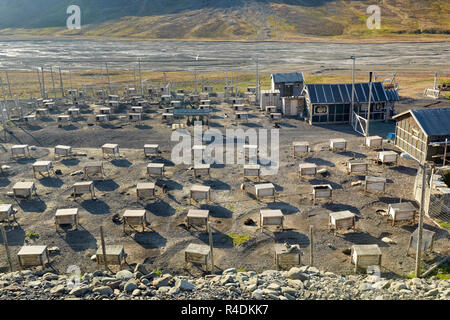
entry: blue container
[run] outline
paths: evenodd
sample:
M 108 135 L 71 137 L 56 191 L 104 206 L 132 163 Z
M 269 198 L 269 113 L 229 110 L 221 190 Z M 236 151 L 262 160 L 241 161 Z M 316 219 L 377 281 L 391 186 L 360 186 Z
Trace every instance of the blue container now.
M 388 139 L 392 139 L 391 140 L 395 139 L 395 133 L 388 133 Z

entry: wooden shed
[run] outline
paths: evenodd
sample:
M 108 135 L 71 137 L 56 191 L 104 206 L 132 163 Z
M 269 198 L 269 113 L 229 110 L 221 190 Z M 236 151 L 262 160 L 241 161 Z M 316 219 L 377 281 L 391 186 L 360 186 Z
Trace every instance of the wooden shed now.
M 0 222 L 7 221 L 9 226 L 10 224 L 10 219 L 12 215 L 14 220 L 15 220 L 15 211 L 12 206 L 11 204 L 0 204 Z
M 47 246 L 35 245 L 37 246 L 23 246 L 20 250 L 17 255 L 19 262 L 19 266 L 22 271 L 26 267 L 42 266 L 44 270 L 46 263 L 49 263 L 49 255 Z
M 86 179 L 91 175 L 95 174 L 99 174 L 104 178 L 103 162 L 101 161 L 92 161 L 94 162 L 90 162 L 86 163 L 83 167 L 84 177 Z
M 106 155 L 112 155 L 116 158 L 118 156 L 120 157 L 119 149 L 119 145 L 117 144 L 104 144 L 101 149 L 102 149 L 102 155 L 104 159 L 106 153 Z
M 28 145 L 13 145 L 11 148 L 12 158 L 18 157 L 19 156 L 24 157 L 29 156 L 30 158 L 30 149 Z
M 31 199 L 34 193 L 35 197 L 36 195 L 36 186 L 34 182 L 18 182 L 13 186 L 13 190 L 14 200 L 18 197 L 27 198 Z
M 393 224 L 394 226 L 397 221 L 412 221 L 413 225 L 414 224 L 415 216 L 417 212 L 417 210 L 414 205 L 410 202 L 401 202 L 403 203 L 389 204 L 388 211 L 390 219 L 392 219 L 392 226 Z
M 263 183 L 261 184 L 256 184 L 255 187 L 256 198 L 259 200 L 261 199 L 259 198 L 269 197 L 273 197 L 274 202 L 275 200 L 275 186 L 271 183 Z
M 348 174 L 352 173 L 356 173 L 358 174 L 363 173 L 367 173 L 368 171 L 368 163 L 363 160 L 355 159 L 357 160 L 351 160 L 347 161 L 347 172 Z
M 317 165 L 313 163 L 300 163 L 299 166 L 298 174 L 301 178 L 302 177 L 306 175 L 315 176 L 317 173 Z
M 371 136 L 369 137 L 365 137 L 364 144 L 366 147 L 371 148 L 382 148 L 383 138 L 379 136 Z
M 56 212 L 55 217 L 55 221 L 56 231 L 58 228 L 58 226 L 63 225 L 74 225 L 76 230 L 77 228 L 78 230 L 79 219 L 78 212 L 78 208 L 69 208 L 65 209 L 58 209 Z
M 294 266 L 298 266 L 301 265 L 301 256 L 302 254 L 297 245 L 289 249 L 283 244 L 277 243 L 274 245 L 275 257 L 275 264 L 278 271 L 281 266 L 281 268 L 286 267 L 290 268 Z
M 267 226 L 279 226 L 283 232 L 284 226 L 284 216 L 281 210 L 277 209 L 278 210 L 262 209 L 264 210 L 260 210 L 260 229 L 262 233 L 264 227 Z
M 296 154 L 300 153 L 303 154 L 308 154 L 310 151 L 310 147 L 309 142 L 305 141 L 294 141 L 292 144 L 292 154 L 295 159 Z
M 154 197 L 155 195 L 155 183 L 138 183 L 136 192 L 138 200 L 142 198 L 149 197 Z
M 145 144 L 144 147 L 144 156 L 146 157 L 150 155 L 155 155 L 159 153 L 159 145 L 157 144 Z
M 355 231 L 355 219 L 356 215 L 353 213 L 347 210 L 344 211 L 336 212 L 331 212 L 329 215 L 329 227 L 335 231 L 335 234 L 338 229 L 346 229 L 351 228 Z
M 126 230 L 126 225 L 131 226 L 129 227 L 138 226 L 142 226 L 142 232 L 146 231 L 145 230 L 145 227 L 147 223 L 146 211 L 145 209 L 137 210 L 132 210 L 128 209 L 124 211 L 123 220 L 123 231 L 125 234 Z
M 82 195 L 87 193 L 91 195 L 91 199 L 93 199 L 95 196 L 95 192 L 94 185 L 93 181 L 88 181 L 84 182 L 78 182 L 73 185 L 73 192 L 72 194 L 75 199 L 78 196 L 82 196 Z
M 413 158 L 420 162 L 424 160 L 440 162 L 444 157 L 446 141 L 450 140 L 450 108 L 437 108 L 433 109 L 424 109 L 410 110 L 397 115 L 393 117 L 396 121 L 396 129 L 395 144 L 399 149 L 408 154 Z M 447 159 L 450 152 L 447 152 Z
M 364 191 L 368 191 L 383 192 L 383 194 L 386 190 L 386 184 L 387 180 L 385 178 L 379 177 L 367 176 L 365 177 L 364 186 Z
M 296 72 L 292 73 L 283 73 L 271 74 L 271 86 L 272 90 L 280 90 L 280 97 L 301 96 L 303 89 L 305 80 L 302 72 Z
M 190 194 L 190 201 L 192 204 L 192 200 L 197 201 L 205 200 L 208 202 L 210 201 L 210 197 L 211 197 L 210 193 L 211 187 L 207 186 L 198 185 L 194 185 L 191 187 Z
M 123 245 L 105 245 L 106 261 L 108 266 L 109 265 L 120 265 L 121 268 L 123 264 L 125 261 L 126 263 L 126 256 Z M 104 258 L 102 246 L 97 249 L 96 255 L 96 259 L 97 265 L 98 267 L 103 264 L 105 260 Z
M 188 263 L 199 264 L 203 266 L 205 266 L 206 270 L 209 262 L 210 262 L 211 254 L 210 247 L 207 245 L 196 244 L 190 243 L 184 252 L 185 258 L 185 262 Z
M 193 168 L 194 176 L 195 178 L 203 176 L 210 176 L 210 164 L 207 164 L 195 163 Z
M 256 164 L 250 164 L 248 165 L 244 165 L 244 174 L 243 172 L 244 180 L 246 179 L 244 178 L 255 177 L 256 177 L 259 182 L 260 180 L 261 166 Z
M 150 176 L 158 176 L 162 177 L 164 174 L 164 167 L 165 167 L 164 163 L 149 163 L 147 166 L 147 174 Z
M 56 155 L 61 156 L 68 156 L 72 154 L 72 147 L 70 146 L 60 145 L 56 145 L 54 149 L 54 156 L 56 159 Z
M 209 218 L 209 210 L 201 210 L 191 209 L 188 211 L 187 218 L 187 228 L 189 228 L 193 225 L 204 225 L 206 228 Z
M 352 116 L 351 103 L 352 105 L 352 82 L 345 84 L 306 84 L 303 93 L 305 97 L 306 106 L 304 109 L 304 119 L 310 124 L 321 124 L 350 123 Z M 389 98 L 381 82 L 372 82 L 372 93 L 370 119 L 372 121 L 385 121 L 390 115 Z M 355 83 L 354 100 L 354 111 L 357 115 L 367 119 L 370 86 L 367 81 L 366 83 Z
M 53 170 L 53 163 L 50 161 L 36 161 L 32 166 L 33 170 L 33 174 L 36 179 L 36 173 L 38 173 L 42 175 L 43 172 L 46 172 L 49 178 L 50 176 L 50 174 Z
M 353 245 L 351 249 L 351 261 L 355 266 L 355 272 L 357 272 L 358 268 L 367 268 L 373 266 L 377 266 L 381 267 L 381 263 L 382 253 L 377 244 L 372 244 L 370 245 Z

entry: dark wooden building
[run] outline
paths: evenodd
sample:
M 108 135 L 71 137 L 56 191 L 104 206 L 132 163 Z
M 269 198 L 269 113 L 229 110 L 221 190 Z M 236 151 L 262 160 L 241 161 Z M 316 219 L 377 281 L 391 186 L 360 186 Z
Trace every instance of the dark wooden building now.
M 446 140 L 450 142 L 450 108 L 439 108 L 435 109 L 417 109 L 404 112 L 393 117 L 396 121 L 396 130 L 395 145 L 401 150 L 420 162 L 425 158 L 428 161 L 442 161 L 442 157 L 438 155 L 444 155 Z M 450 148 L 447 152 L 450 153 Z
M 322 124 L 351 123 L 352 83 L 349 84 L 306 84 L 304 88 L 304 93 L 306 105 L 304 111 L 304 119 L 311 124 Z M 381 82 L 372 82 L 372 93 L 370 119 L 376 121 L 383 121 L 389 118 L 394 109 L 389 107 L 392 102 L 388 96 Z M 369 82 L 365 83 L 355 83 L 354 98 L 354 109 L 357 114 L 367 119 L 368 114 L 369 88 Z
M 296 97 L 301 96 L 304 86 L 304 78 L 303 73 L 299 72 L 294 73 L 282 73 L 272 74 L 271 76 L 272 90 L 280 90 L 280 97 L 290 97 L 294 96 Z

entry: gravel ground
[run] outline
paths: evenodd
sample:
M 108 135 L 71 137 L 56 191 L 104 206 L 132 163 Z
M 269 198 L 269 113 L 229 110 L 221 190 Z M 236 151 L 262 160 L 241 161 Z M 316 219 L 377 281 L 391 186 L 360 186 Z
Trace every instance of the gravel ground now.
M 407 275 L 414 269 L 414 258 L 405 255 L 411 232 L 418 226 L 406 223 L 392 227 L 383 214 L 389 203 L 412 200 L 412 189 L 417 167 L 414 161 L 401 158 L 397 166 L 382 166 L 375 163 L 376 151 L 362 147 L 363 139 L 347 125 L 323 126 L 310 126 L 295 119 L 283 119 L 280 130 L 280 169 L 277 175 L 263 177 L 263 181 L 274 183 L 278 195 L 276 201 L 255 199 L 253 182 L 246 180 L 246 193 L 241 192 L 242 176 L 242 165 L 214 165 L 210 178 L 194 179 L 190 165 L 174 165 L 169 152 L 174 144 L 170 141 L 171 129 L 160 121 L 161 108 L 148 109 L 141 125 L 123 123 L 117 118 L 107 125 L 95 125 L 93 119 L 97 105 L 83 110 L 83 118 L 66 127 L 59 128 L 54 120 L 41 121 L 32 126 L 11 127 L 0 161 L 10 167 L 0 177 L 0 200 L 17 208 L 17 225 L 6 227 L 8 239 L 15 266 L 17 267 L 16 254 L 24 244 L 43 244 L 60 249 L 51 258 L 51 267 L 63 275 L 71 264 L 79 266 L 83 273 L 96 271 L 96 263 L 90 259 L 100 245 L 99 225 L 104 225 L 106 244 L 123 244 L 128 257 L 127 262 L 131 268 L 141 263 L 151 270 L 163 270 L 175 275 L 201 276 L 207 274 L 203 268 L 185 264 L 183 251 L 189 243 L 208 244 L 208 234 L 201 229 L 185 229 L 185 215 L 190 208 L 209 209 L 213 231 L 214 253 L 216 269 L 221 271 L 231 267 L 259 272 L 274 268 L 273 244 L 286 242 L 299 245 L 304 254 L 302 264 L 308 264 L 309 248 L 309 227 L 313 224 L 315 232 L 315 265 L 326 271 L 342 274 L 354 273 L 347 251 L 353 244 L 379 244 L 383 255 L 382 273 L 384 277 L 397 278 Z M 75 201 L 69 196 L 72 184 L 84 179 L 77 173 L 87 161 L 103 159 L 100 148 L 104 143 L 117 143 L 120 147 L 121 158 L 104 160 L 106 178 L 95 180 L 96 200 L 91 200 L 86 196 Z M 389 183 L 385 194 L 365 194 L 360 187 L 351 185 L 364 177 L 346 174 L 344 163 L 354 157 L 368 160 L 370 174 L 387 178 Z M 235 124 L 230 104 L 215 104 L 216 111 L 209 125 L 223 131 L 227 128 L 270 128 L 274 125 L 260 111 L 250 110 L 249 123 Z M 53 147 L 58 144 L 72 145 L 77 156 L 70 159 L 54 161 L 55 170 L 60 170 L 61 174 L 47 178 L 33 178 L 31 164 L 37 160 L 53 160 Z M 137 183 L 149 180 L 145 175 L 146 163 L 165 162 L 167 172 L 165 178 L 157 180 L 156 199 L 136 201 L 135 188 Z M 122 215 L 126 209 L 147 208 L 149 228 L 143 233 L 130 230 L 124 236 L 121 225 L 113 222 L 112 217 L 116 214 Z M 260 232 L 256 224 L 249 226 L 243 224 L 249 218 L 259 223 L 259 212 L 261 208 L 281 209 L 286 218 L 284 232 L 271 228 Z M 357 214 L 357 231 L 340 232 L 336 236 L 328 230 L 328 212 L 349 210 Z M 435 250 L 424 257 L 426 266 L 449 253 L 449 234 L 426 217 L 424 227 L 436 232 Z M 80 230 L 55 230 L 53 219 L 57 208 L 79 207 Z M 15 202 L 8 194 L 17 181 L 35 181 L 39 198 Z M 212 202 L 208 204 L 189 205 L 189 188 L 194 184 L 204 184 L 212 187 Z M 330 183 L 334 189 L 332 202 L 320 202 L 314 206 L 309 197 L 311 184 Z M 311 179 L 298 179 L 297 166 L 302 161 L 313 162 L 328 172 Z M 296 140 L 310 142 L 313 152 L 307 159 L 293 159 L 290 155 L 290 145 Z M 32 159 L 10 160 L 10 145 L 22 143 L 37 147 L 32 152 Z M 342 137 L 348 140 L 348 152 L 333 153 L 328 150 L 328 139 Z M 162 153 L 157 157 L 144 159 L 142 148 L 145 143 L 160 143 Z M 372 133 L 386 136 L 386 132 L 392 132 L 393 124 L 372 124 Z M 250 235 L 252 239 L 241 245 L 235 245 L 227 238 L 228 234 Z M 7 271 L 8 265 L 5 256 L 1 250 L 0 270 Z M 27 232 L 39 233 L 39 239 L 26 238 Z M 167 194 L 162 192 L 162 185 L 168 186 Z M 385 143 L 385 150 L 393 149 L 392 145 Z M 390 244 L 381 240 L 386 237 L 391 238 Z

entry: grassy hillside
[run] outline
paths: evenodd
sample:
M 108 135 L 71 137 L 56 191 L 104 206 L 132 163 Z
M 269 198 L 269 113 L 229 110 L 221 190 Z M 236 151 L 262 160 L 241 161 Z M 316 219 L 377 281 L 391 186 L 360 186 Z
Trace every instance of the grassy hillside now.
M 104 37 L 147 39 L 203 39 L 242 40 L 296 40 L 311 37 L 331 37 L 337 39 L 364 39 L 414 37 L 431 38 L 450 38 L 450 2 L 446 0 L 363 0 L 359 1 L 341 0 L 226 0 L 193 0 L 189 1 L 181 0 L 75 0 L 0 0 L 0 35 L 7 36 L 14 35 Z M 69 4 L 79 4 L 82 11 L 82 30 L 69 30 L 65 28 L 66 15 L 65 10 Z M 369 16 L 366 12 L 367 6 L 377 4 L 381 9 L 381 30 L 371 30 L 367 28 L 366 21 Z M 42 13 L 39 12 L 44 2 L 49 9 Z

